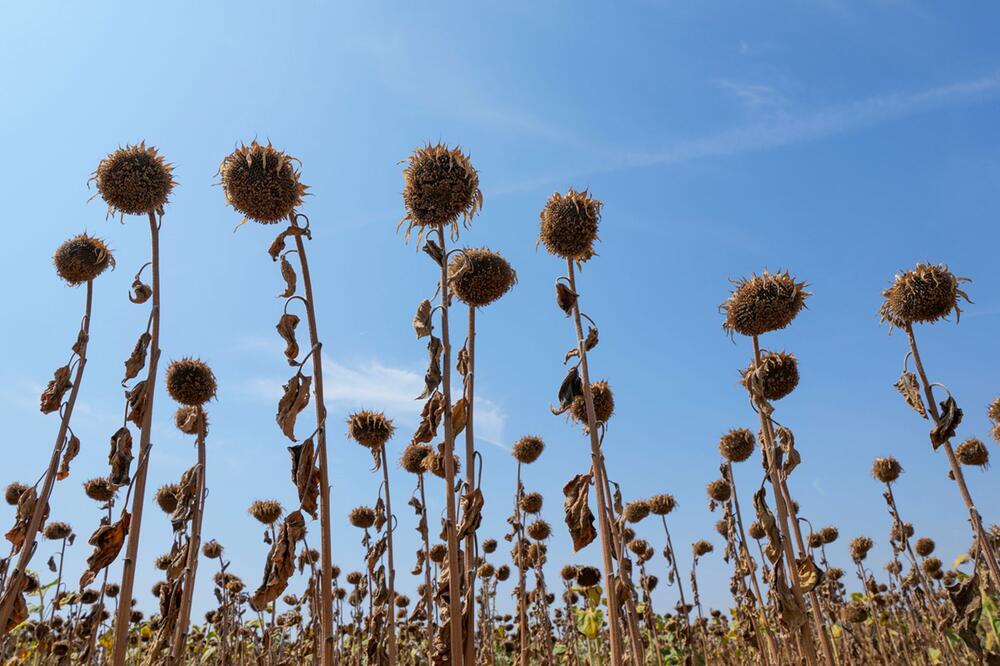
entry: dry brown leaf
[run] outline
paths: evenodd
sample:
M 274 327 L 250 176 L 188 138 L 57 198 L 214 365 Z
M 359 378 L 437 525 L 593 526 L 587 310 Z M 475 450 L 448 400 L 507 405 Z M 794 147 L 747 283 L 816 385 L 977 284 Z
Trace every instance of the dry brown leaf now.
M 479 529 L 482 519 L 482 510 L 484 506 L 484 497 L 481 491 L 477 488 L 470 493 L 462 494 L 460 502 L 461 519 L 458 528 L 457 539 L 462 540 L 469 536 Z
M 419 304 L 413 320 L 413 327 L 418 339 L 432 334 L 433 327 L 431 318 L 432 306 L 430 301 L 426 299 Z
M 123 426 L 112 435 L 110 452 L 108 458 L 111 469 L 109 480 L 114 484 L 119 486 L 128 484 L 130 478 L 129 474 L 130 464 L 133 458 L 132 451 L 132 436 L 127 427 Z
M 461 398 L 452 405 L 451 414 L 452 429 L 453 437 L 457 437 L 466 427 L 468 418 L 468 403 L 465 397 Z
M 412 439 L 411 443 L 429 443 L 436 437 L 438 428 L 441 422 L 444 408 L 444 396 L 439 392 L 435 392 L 425 403 L 421 413 L 421 421 Z
M 953 397 L 949 396 L 946 400 L 940 403 L 940 417 L 930 432 L 930 437 L 932 445 L 935 450 L 950 439 L 955 436 L 957 427 L 961 424 L 963 417 L 963 410 L 959 408 Z
M 894 385 L 909 406 L 923 418 L 928 418 L 926 408 L 920 393 L 918 380 L 915 374 L 904 370 L 901 376 Z
M 129 300 L 135 304 L 141 304 L 147 302 L 152 295 L 152 290 L 150 286 L 142 282 L 139 277 L 136 277 L 131 286 L 131 292 L 129 295 Z
M 295 553 L 298 542 L 305 536 L 305 521 L 300 511 L 293 511 L 285 517 L 275 541 L 272 545 L 265 566 L 263 581 L 261 585 L 255 592 L 250 603 L 254 610 L 261 611 L 270 603 L 279 597 L 287 587 L 288 579 L 295 573 Z
M 81 444 L 79 438 L 74 434 L 71 435 L 65 446 L 56 478 L 62 480 L 68 477 L 70 472 L 70 464 L 79 453 Z
M 285 290 L 278 296 L 282 298 L 289 298 L 295 294 L 296 288 L 297 277 L 293 267 L 285 256 L 281 256 L 280 263 L 280 273 L 286 284 Z
M 317 501 L 320 489 L 320 473 L 315 464 L 315 446 L 311 437 L 299 445 L 288 447 L 292 460 L 292 480 L 296 487 L 300 503 L 300 508 L 305 511 L 315 519 L 318 517 L 317 510 Z
M 284 353 L 289 364 L 294 366 L 297 362 L 296 360 L 299 353 L 299 346 L 296 339 L 296 327 L 300 323 L 300 319 L 297 315 L 287 313 L 282 315 L 276 327 L 278 333 L 286 343 L 286 347 Z
M 276 420 L 283 433 L 292 441 L 296 441 L 294 429 L 298 414 L 308 405 L 310 399 L 311 377 L 296 373 L 284 386 L 284 393 L 279 402 Z
M 75 342 L 72 347 L 73 352 L 82 357 L 84 354 L 86 346 L 89 341 L 89 336 L 87 332 L 81 328 L 78 334 L 77 340 Z
M 70 379 L 70 367 L 68 365 L 58 368 L 54 373 L 54 375 L 41 395 L 40 400 L 40 408 L 43 415 L 57 411 L 60 407 L 64 395 L 72 386 Z
M 431 335 L 430 339 L 427 346 L 429 359 L 428 369 L 425 373 L 425 389 L 416 399 L 424 399 L 429 397 L 436 391 L 442 380 L 441 357 L 443 345 L 440 339 L 435 336 Z
M 147 399 L 147 383 L 145 379 L 136 383 L 126 394 L 128 409 L 126 419 L 140 428 L 142 428 L 146 410 Z
M 558 409 L 552 409 L 553 414 L 562 414 L 570 408 L 576 398 L 583 395 L 583 385 L 580 377 L 578 368 L 574 365 L 568 371 L 561 384 L 558 392 L 558 396 L 560 404 Z
M 570 288 L 561 281 L 556 281 L 556 297 L 559 308 L 568 316 L 572 314 L 574 305 L 576 304 L 577 296 Z
M 128 380 L 135 378 L 146 364 L 146 360 L 148 348 L 151 341 L 151 335 L 147 332 L 143 332 L 138 339 L 129 358 L 125 362 L 125 375 L 122 381 L 123 386 Z
M 273 261 L 277 261 L 280 254 L 284 251 L 286 238 L 290 236 L 304 236 L 311 238 L 310 234 L 305 228 L 289 226 L 281 232 L 277 236 L 269 247 L 268 252 Z
M 573 542 L 574 552 L 577 552 L 594 541 L 597 535 L 594 525 L 595 517 L 589 507 L 589 491 L 592 478 L 590 474 L 574 476 L 563 488 L 564 497 L 565 521 L 569 529 Z
M 90 584 L 96 577 L 98 573 L 108 566 L 115 560 L 121 549 L 128 533 L 131 514 L 124 510 L 118 521 L 112 525 L 100 525 L 87 542 L 94 547 L 94 551 L 87 559 L 88 568 L 81 577 L 80 582 L 81 588 Z

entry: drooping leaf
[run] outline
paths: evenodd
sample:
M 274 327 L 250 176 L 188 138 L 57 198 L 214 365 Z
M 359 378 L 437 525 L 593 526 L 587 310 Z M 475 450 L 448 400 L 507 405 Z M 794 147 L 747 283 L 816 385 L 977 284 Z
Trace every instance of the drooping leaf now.
M 429 359 L 428 368 L 424 376 L 425 385 L 425 389 L 416 399 L 424 399 L 429 397 L 436 391 L 442 380 L 441 356 L 443 349 L 443 345 L 440 339 L 435 336 L 431 335 L 430 339 L 427 346 Z
M 281 317 L 276 327 L 278 333 L 286 343 L 286 347 L 284 353 L 289 364 L 294 366 L 297 362 L 296 360 L 299 353 L 299 346 L 296 339 L 296 327 L 300 323 L 300 319 L 296 314 L 285 313 Z
M 460 502 L 461 517 L 458 528 L 457 539 L 462 540 L 477 531 L 482 521 L 482 512 L 484 505 L 484 497 L 480 489 L 476 488 L 472 492 L 462 494 Z
M 419 304 L 413 320 L 413 327 L 418 339 L 432 334 L 432 320 L 431 318 L 432 306 L 430 301 L 426 299 Z
M 125 374 L 122 382 L 123 386 L 128 380 L 135 378 L 146 364 L 146 360 L 148 348 L 151 341 L 151 335 L 147 332 L 143 332 L 139 337 L 129 357 L 125 362 Z
M 283 292 L 278 295 L 282 298 L 288 298 L 294 295 L 296 290 L 297 276 L 290 262 L 288 261 L 286 256 L 282 255 L 280 261 L 280 272 L 286 286 Z
M 131 515 L 127 511 L 123 511 L 118 521 L 111 525 L 100 525 L 87 542 L 94 547 L 94 551 L 87 559 L 88 568 L 81 577 L 80 582 L 81 588 L 87 586 L 96 578 L 97 574 L 112 563 L 116 558 L 125 542 L 125 538 L 128 533 Z
M 56 478 L 62 480 L 68 477 L 70 472 L 70 464 L 80 452 L 80 447 L 81 443 L 79 439 L 75 434 L 72 433 L 65 446 Z
M 315 520 L 318 516 L 317 509 L 317 501 L 320 489 L 320 473 L 315 464 L 315 447 L 311 436 L 301 444 L 288 447 L 292 460 L 292 480 L 296 487 L 300 503 L 300 508 L 310 514 Z
M 141 428 L 143 424 L 146 412 L 147 398 L 147 380 L 141 380 L 134 385 L 126 394 L 128 409 L 126 419 Z
M 54 412 L 58 410 L 61 404 L 63 396 L 72 386 L 70 379 L 70 366 L 66 365 L 55 370 L 54 375 L 41 395 L 40 400 L 40 408 L 42 413 L 46 414 Z
M 298 414 L 308 405 L 310 399 L 311 377 L 296 373 L 284 386 L 284 393 L 279 402 L 276 420 L 284 435 L 292 441 L 296 441 L 294 429 Z
M 277 261 L 280 255 L 285 249 L 286 238 L 290 236 L 298 237 L 301 236 L 312 237 L 306 228 L 290 226 L 281 231 L 269 247 L 268 252 L 273 261 Z
M 939 404 L 941 409 L 939 418 L 930 432 L 930 440 L 935 450 L 950 439 L 955 436 L 957 427 L 961 424 L 963 416 L 963 411 L 958 406 L 953 397 L 949 396 L 947 399 Z
M 131 291 L 129 295 L 129 300 L 135 304 L 142 304 L 149 300 L 152 295 L 152 288 L 148 285 L 142 282 L 138 275 L 134 280 L 131 286 Z
M 559 404 L 559 408 L 550 410 L 555 414 L 562 414 L 570 408 L 576 398 L 583 395 L 583 386 L 577 366 L 573 366 L 568 371 L 561 384 L 558 392 Z
M 112 436 L 108 459 L 111 470 L 109 480 L 114 484 L 119 486 L 128 484 L 130 477 L 130 465 L 133 458 L 132 451 L 132 435 L 126 426 L 122 426 Z
M 572 313 L 577 300 L 577 294 L 573 292 L 570 288 L 561 281 L 556 281 L 556 302 L 560 309 L 569 317 Z
M 305 535 L 305 521 L 300 511 L 293 511 L 286 516 L 275 541 L 272 545 L 266 562 L 262 585 L 255 591 L 250 603 L 253 610 L 262 611 L 283 593 L 287 586 L 288 580 L 295 572 L 295 556 L 297 544 Z
M 894 385 L 909 406 L 923 418 L 928 418 L 926 408 L 920 393 L 918 380 L 915 374 L 904 370 L 901 376 Z
M 572 538 L 574 551 L 577 552 L 594 541 L 597 535 L 594 525 L 595 518 L 589 506 L 589 491 L 592 474 L 574 476 L 563 488 L 564 497 L 565 520 Z

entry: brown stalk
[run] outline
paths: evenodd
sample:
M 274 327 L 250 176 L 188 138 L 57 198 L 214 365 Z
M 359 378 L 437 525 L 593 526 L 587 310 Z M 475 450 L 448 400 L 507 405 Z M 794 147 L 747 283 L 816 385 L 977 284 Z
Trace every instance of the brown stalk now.
M 518 460 L 517 469 L 517 485 L 515 495 L 515 501 L 514 514 L 516 522 L 516 544 L 515 551 L 517 555 L 516 561 L 519 576 L 517 589 L 518 601 L 518 615 L 520 654 L 528 654 L 528 630 L 525 568 L 524 563 L 525 543 L 523 535 L 524 531 L 523 523 L 524 515 L 521 509 L 521 501 L 524 493 L 521 478 L 522 463 Z
M 474 422 L 475 333 L 475 321 L 476 308 L 470 304 L 468 311 L 468 339 L 466 345 L 468 356 L 467 374 L 465 378 L 466 420 L 465 430 L 466 492 L 472 493 L 476 487 L 475 480 L 475 465 Z M 466 595 L 471 600 L 475 600 L 476 560 L 476 534 L 471 530 L 465 540 L 465 565 L 467 586 Z M 464 634 L 466 643 L 465 662 L 470 665 L 475 663 L 475 613 L 469 612 Z
M 124 666 L 129 642 L 129 626 L 136 565 L 145 495 L 145 489 L 151 443 L 151 430 L 157 367 L 160 354 L 159 342 L 160 308 L 160 286 L 159 225 L 154 211 L 148 211 L 151 241 L 151 273 L 152 305 L 150 319 L 150 355 L 146 383 L 146 404 L 140 436 L 139 459 L 131 490 L 134 494 L 128 537 L 120 587 L 120 600 L 114 626 L 114 640 L 111 663 L 115 666 Z
M 205 444 L 206 432 L 204 411 L 199 407 L 197 421 L 198 434 L 196 443 L 198 460 L 198 479 L 197 494 L 192 512 L 191 533 L 189 537 L 184 574 L 183 593 L 169 657 L 170 663 L 179 665 L 184 663 L 185 652 L 201 544 L 201 533 L 206 493 L 206 448 Z
M 755 398 L 765 441 L 765 451 L 768 473 L 774 492 L 778 526 L 782 534 L 782 542 L 793 593 L 799 605 L 805 609 L 805 602 L 791 544 L 791 538 L 784 495 L 778 467 L 776 463 L 775 448 L 770 419 L 765 412 L 765 405 L 762 399 Z M 817 659 L 813 639 L 807 625 L 801 625 L 799 633 L 802 651 L 809 664 L 816 665 Z M 753 337 L 754 363 L 754 370 L 758 371 L 761 361 L 761 356 L 758 335 Z M 773 566 L 780 567 L 780 560 Z M 833 664 L 831 655 L 828 665 Z M 822 634 L 821 625 L 819 629 Z
M 680 575 L 677 563 L 676 552 L 673 547 L 671 537 L 666 522 L 665 514 L 661 519 L 665 531 L 666 543 L 671 555 L 671 562 L 673 575 L 674 579 L 677 583 L 681 608 L 682 612 L 679 613 L 682 617 L 688 644 L 693 647 L 694 644 L 687 610 L 687 606 L 684 594 L 682 578 Z
M 420 519 L 423 523 L 422 535 L 424 558 L 424 575 L 425 585 L 424 600 L 426 615 L 426 656 L 428 663 L 432 663 L 432 650 L 434 634 L 434 606 L 431 573 L 430 547 L 428 535 L 426 500 L 424 485 L 424 473 L 422 472 L 417 475 L 421 507 L 421 515 Z
M 306 311 L 312 352 L 313 380 L 317 426 L 316 433 L 320 472 L 321 534 L 321 557 L 322 561 L 320 581 L 321 591 L 320 605 L 321 633 L 323 647 L 322 666 L 334 666 L 334 648 L 332 590 L 332 550 L 330 485 L 325 423 L 326 415 L 321 351 L 322 345 L 319 340 L 311 278 L 308 261 L 302 234 L 294 234 L 295 242 L 301 269 L 304 294 L 304 306 Z M 296 213 L 292 212 L 288 217 L 291 227 L 298 227 Z
M 954 452 L 950 439 L 944 443 L 952 475 L 969 513 L 971 523 L 994 585 L 1000 588 L 1000 572 L 993 547 L 983 528 L 981 518 L 967 486 L 963 472 Z M 908 323 L 905 328 L 916 368 L 928 402 L 927 407 L 935 423 L 939 422 L 940 416 L 931 385 L 927 378 L 914 335 L 912 325 Z
M 597 423 L 589 374 L 584 335 L 578 301 L 574 300 L 572 310 L 577 339 L 588 428 L 591 444 L 592 465 L 594 470 L 603 564 L 609 615 L 610 647 L 612 664 L 622 664 L 622 649 L 618 614 L 619 610 L 614 587 L 615 571 L 611 556 L 612 550 L 611 541 L 612 537 L 608 517 L 609 513 L 604 494 L 606 479 L 597 431 Z M 574 294 L 578 294 L 575 282 L 575 272 L 572 258 L 567 260 L 569 288 Z
M 93 280 L 86 282 L 86 300 L 84 317 L 81 327 L 83 334 L 83 345 L 79 352 L 75 378 L 63 412 L 49 464 L 44 479 L 41 492 L 38 497 L 20 551 L 16 566 L 9 576 L 0 613 L 0 636 L 4 635 L 14 604 L 14 600 L 20 593 L 20 587 L 28 565 L 36 549 L 37 537 L 55 482 L 59 463 L 65 443 L 70 421 L 82 381 L 83 372 L 85 367 L 93 298 Z
M 395 626 L 395 612 L 396 606 L 394 557 L 393 542 L 393 534 L 395 526 L 395 520 L 391 505 L 388 471 L 388 461 L 384 443 L 380 448 L 381 465 L 383 470 L 383 480 L 386 511 L 388 518 L 386 526 L 387 533 L 388 593 L 388 599 L 387 604 L 389 609 L 388 616 L 388 649 L 389 663 L 394 666 L 397 661 L 397 644 Z
M 455 491 L 454 437 L 451 409 L 451 353 L 448 316 L 449 310 L 449 297 L 447 250 L 443 225 L 437 227 L 438 238 L 443 255 L 440 280 L 441 304 L 443 399 L 443 411 L 447 525 L 446 524 L 449 575 L 448 579 L 449 587 L 450 666 L 462 666 L 464 660 L 463 641 L 462 600 L 460 589 L 461 575 L 459 564 L 459 549 L 456 530 L 457 525 Z M 466 460 L 466 467 L 472 466 L 473 460 Z

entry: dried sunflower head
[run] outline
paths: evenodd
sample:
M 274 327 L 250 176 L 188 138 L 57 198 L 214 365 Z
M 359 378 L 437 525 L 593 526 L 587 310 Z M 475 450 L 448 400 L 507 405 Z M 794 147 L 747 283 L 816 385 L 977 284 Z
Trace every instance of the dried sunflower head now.
M 349 521 L 352 526 L 361 529 L 366 529 L 370 528 L 375 524 L 376 516 L 375 512 L 372 508 L 365 506 L 358 506 L 349 512 Z
M 452 149 L 440 143 L 435 145 L 428 144 L 415 150 L 407 160 L 407 166 L 403 169 L 404 183 L 403 198 L 407 213 L 402 222 L 408 223 L 407 234 L 414 226 L 438 228 L 450 225 L 457 231 L 457 220 L 461 216 L 466 225 L 481 208 L 483 203 L 483 195 L 479 188 L 479 177 L 469 158 L 457 147 Z
M 186 434 L 193 435 L 198 433 L 198 420 L 200 416 L 203 420 L 203 425 L 207 432 L 207 415 L 197 406 L 183 405 L 175 411 L 175 426 L 182 432 Z
M 756 443 L 756 439 L 753 433 L 749 429 L 743 428 L 737 428 L 729 431 L 720 438 L 719 447 L 720 452 L 724 458 L 730 462 L 741 462 L 746 460 L 752 455 Z
M 497 580 L 501 582 L 505 581 L 509 578 L 510 574 L 510 569 L 508 565 L 505 564 L 500 566 L 497 570 L 496 575 Z
M 1000 397 L 996 397 L 987 408 L 987 417 L 995 424 L 1000 424 Z
M 551 527 L 547 522 L 539 518 L 527 526 L 527 532 L 530 537 L 538 541 L 543 541 L 549 538 L 551 534 Z
M 522 496 L 520 502 L 520 507 L 523 512 L 530 514 L 536 514 L 541 511 L 543 504 L 543 496 L 537 492 L 531 492 Z
M 866 622 L 869 616 L 867 608 L 863 602 L 857 601 L 852 601 L 844 606 L 842 613 L 845 621 L 852 624 L 860 624 Z
M 771 401 L 779 400 L 790 394 L 796 387 L 799 381 L 799 374 L 797 366 L 797 361 L 792 354 L 784 352 L 770 352 L 764 351 L 761 356 L 760 364 L 756 368 L 753 362 L 743 371 L 742 380 L 743 386 L 753 393 L 759 390 L 764 399 Z
M 272 525 L 277 522 L 283 512 L 283 507 L 277 500 L 257 500 L 252 503 L 248 509 L 248 513 L 260 523 L 266 525 Z
M 656 515 L 666 516 L 673 511 L 677 504 L 675 498 L 669 494 L 659 494 L 652 497 L 647 500 L 650 512 Z
M 221 557 L 223 552 L 223 547 L 220 543 L 213 539 L 203 544 L 202 548 L 202 552 L 205 557 L 209 559 L 217 559 Z
M 748 528 L 748 533 L 753 539 L 758 540 L 765 538 L 766 534 L 765 530 L 759 522 L 753 521 Z
M 546 248 L 549 253 L 567 259 L 585 262 L 595 254 L 593 244 L 598 238 L 598 228 L 601 216 L 602 202 L 590 196 L 587 190 L 580 192 L 570 188 L 565 195 L 556 192 L 551 195 L 540 214 L 540 231 L 539 240 Z
M 626 522 L 633 523 L 637 523 L 643 520 L 650 514 L 651 510 L 649 502 L 645 500 L 639 499 L 626 503 L 622 514 Z
M 429 456 L 433 454 L 433 450 L 429 445 L 419 444 L 410 444 L 404 450 L 400 458 L 400 465 L 408 472 L 419 475 L 424 473 L 424 460 Z
M 162 211 L 175 184 L 172 175 L 172 168 L 153 147 L 146 147 L 144 143 L 118 149 L 101 160 L 91 179 L 95 182 L 99 193 L 107 204 L 109 213 L 140 214 Z
M 852 559 L 855 563 L 859 563 L 865 559 L 868 553 L 874 545 L 874 543 L 872 539 L 866 536 L 859 536 L 852 540 L 849 545 L 849 549 Z
M 89 479 L 83 485 L 85 493 L 90 499 L 100 502 L 105 502 L 109 501 L 114 497 L 116 490 L 115 485 L 110 482 L 110 480 L 104 477 Z
M 166 372 L 166 386 L 169 393 L 174 400 L 184 405 L 193 406 L 200 406 L 215 397 L 217 386 L 215 377 L 209 366 L 199 359 L 189 358 L 184 358 L 170 364 Z
M 836 541 L 839 536 L 839 530 L 833 526 L 828 526 L 820 529 L 818 533 L 822 538 L 824 545 L 828 545 Z
M 376 450 L 385 445 L 392 436 L 395 429 L 392 421 L 381 412 L 361 410 L 348 417 L 348 436 L 369 449 Z
M 961 464 L 969 466 L 987 467 L 989 463 L 989 452 L 984 443 L 976 438 L 970 438 L 957 446 L 955 450 L 955 454 Z
M 728 300 L 719 307 L 725 315 L 724 328 L 731 336 L 734 332 L 750 337 L 785 328 L 805 306 L 805 299 L 812 294 L 805 290 L 806 284 L 795 280 L 787 271 L 771 274 L 766 270 L 760 275 L 753 275 L 735 282 L 735 287 Z
M 491 538 L 483 541 L 482 546 L 483 552 L 486 554 L 491 554 L 496 551 L 497 545 L 497 541 Z
M 254 140 L 249 146 L 242 145 L 223 160 L 219 168 L 219 174 L 227 201 L 235 210 L 251 220 L 264 224 L 273 224 L 288 218 L 301 203 L 307 187 L 299 181 L 300 174 L 294 166 L 296 159 L 272 147 L 270 143 L 265 147 Z
M 695 557 L 700 557 L 712 552 L 714 549 L 713 545 L 708 540 L 699 540 L 692 545 L 692 551 Z
M 421 463 L 425 472 L 429 472 L 441 479 L 446 479 L 447 474 L 446 465 L 446 458 L 442 450 L 444 443 L 440 443 L 437 451 L 432 450 L 431 454 L 426 456 Z M 456 455 L 452 456 L 453 461 L 454 473 L 458 474 L 461 468 L 461 463 L 460 458 Z
M 448 552 L 446 545 L 439 543 L 430 547 L 428 555 L 432 562 L 440 564 L 447 558 Z
M 61 244 L 54 254 L 53 261 L 58 275 L 69 284 L 74 286 L 88 282 L 96 278 L 108 268 L 115 266 L 115 261 L 110 250 L 103 240 L 88 235 L 84 233 L 69 239 Z
M 873 477 L 884 483 L 890 484 L 897 480 L 903 470 L 898 461 L 892 457 L 881 457 L 875 459 L 871 471 Z
M 932 575 L 943 567 L 940 559 L 936 557 L 927 557 L 922 563 L 921 567 L 926 574 Z
M 43 531 L 45 538 L 55 541 L 61 540 L 69 537 L 72 533 L 72 528 L 68 523 L 62 522 L 50 522 L 45 527 Z
M 908 522 L 904 523 L 894 523 L 890 530 L 890 539 L 897 542 L 902 542 L 906 539 L 908 539 L 914 535 L 914 528 L 912 524 Z
M 513 447 L 513 454 L 520 464 L 531 464 L 539 458 L 544 449 L 544 442 L 540 437 L 529 435 L 518 440 Z
M 706 488 L 708 496 L 713 500 L 717 502 L 725 502 L 729 500 L 731 496 L 731 486 L 725 479 L 718 479 L 709 483 Z
M 922 537 L 917 539 L 914 545 L 916 552 L 922 557 L 928 557 L 934 552 L 936 545 L 932 538 Z
M 12 482 L 5 487 L 5 501 L 11 506 L 16 506 L 18 503 L 23 493 L 28 490 L 28 486 L 25 485 L 18 482 Z
M 171 514 L 176 510 L 178 502 L 178 494 L 180 489 L 178 484 L 168 484 L 159 488 L 156 492 L 154 498 L 157 504 L 164 513 Z
M 495 573 L 495 569 L 493 565 L 487 562 L 483 562 L 478 568 L 477 573 L 478 577 L 482 579 L 487 580 L 493 577 Z
M 450 288 L 462 302 L 474 307 L 482 307 L 497 301 L 511 289 L 516 282 L 516 274 L 508 262 L 501 255 L 486 248 L 471 248 L 455 254 L 449 263 L 448 271 Z
M 598 381 L 591 384 L 594 411 L 597 424 L 606 423 L 613 414 L 615 406 L 614 396 L 607 381 Z M 585 398 L 581 395 L 575 398 L 570 408 L 570 413 L 573 419 L 584 425 L 585 431 L 588 427 L 588 422 Z
M 897 274 L 892 285 L 881 294 L 885 299 L 880 310 L 881 320 L 895 327 L 903 328 L 913 323 L 932 323 L 946 317 L 954 311 L 957 319 L 961 312 L 958 306 L 959 296 L 969 301 L 967 294 L 960 288 L 960 284 L 970 280 L 953 275 L 945 264 L 924 264 L 918 263 L 913 270 Z
M 576 575 L 576 582 L 580 587 L 587 588 L 595 586 L 600 583 L 602 576 L 601 571 L 595 567 L 591 566 L 582 566 L 577 568 Z

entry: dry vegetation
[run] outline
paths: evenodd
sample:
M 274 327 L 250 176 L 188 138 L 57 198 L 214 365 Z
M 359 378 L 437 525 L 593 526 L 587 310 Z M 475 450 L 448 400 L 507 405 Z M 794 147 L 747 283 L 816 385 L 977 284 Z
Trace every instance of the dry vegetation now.
M 908 345 L 896 389 L 928 428 L 932 454 L 942 458 L 968 510 L 968 554 L 950 564 L 935 557 L 935 542 L 907 520 L 906 499 L 893 492 L 903 467 L 893 458 L 875 458 L 871 474 L 884 490 L 890 562 L 871 562 L 872 537 L 858 535 L 850 541 L 851 562 L 830 562 L 826 547 L 843 537 L 836 526 L 813 526 L 791 494 L 800 454 L 777 406 L 800 382 L 795 355 L 763 349 L 768 333 L 793 325 L 811 293 L 791 274 L 763 272 L 735 282 L 720 309 L 723 329 L 747 352 L 741 380 L 753 411 L 736 417 L 752 428 L 720 423 L 719 474 L 705 485 L 717 537 L 675 547 L 691 550 L 692 569 L 681 570 L 668 525 L 679 504 L 670 493 L 627 501 L 602 450 L 616 408 L 612 385 L 600 378 L 598 326 L 586 313 L 578 271 L 595 257 L 602 203 L 585 190 L 554 194 L 541 206 L 539 244 L 556 257 L 555 304 L 568 317 L 565 377 L 553 379 L 554 415 L 564 415 L 580 433 L 580 454 L 567 464 L 562 501 L 566 523 L 554 526 L 542 519 L 543 495 L 531 491 L 532 465 L 545 451 L 543 440 L 527 434 L 512 445 L 517 469 L 511 499 L 493 498 L 492 507 L 511 506 L 507 535 L 481 534 L 483 461 L 474 448 L 476 324 L 494 325 L 486 310 L 515 286 L 516 272 L 499 253 L 456 245 L 484 203 L 477 172 L 463 151 L 441 145 L 419 147 L 404 167 L 405 238 L 423 249 L 428 298 L 417 305 L 412 328 L 428 352 L 420 422 L 397 462 L 387 457 L 387 443 L 398 433 L 389 415 L 367 410 L 328 419 L 323 396 L 322 351 L 306 249 L 313 233 L 300 208 L 305 191 L 295 158 L 255 142 L 227 156 L 218 169 L 226 199 L 239 215 L 277 231 L 267 251 L 285 286 L 277 325 L 290 375 L 276 409 L 276 426 L 288 440 L 290 470 L 297 506 L 257 497 L 247 511 L 262 525 L 269 552 L 263 563 L 239 562 L 262 571 L 257 587 L 237 577 L 223 545 L 201 533 L 208 502 L 208 404 L 216 392 L 216 377 L 203 361 L 185 357 L 166 368 L 162 381 L 177 407 L 175 426 L 194 439 L 196 456 L 178 481 L 149 493 L 145 487 L 159 352 L 159 236 L 173 183 L 170 164 L 145 144 L 119 149 L 100 162 L 92 178 L 111 215 L 146 217 L 150 231 L 150 260 L 137 272 L 129 299 L 149 315 L 125 363 L 123 424 L 111 435 L 107 476 L 82 482 L 81 493 L 95 504 L 94 525 L 81 526 L 91 552 L 79 577 L 63 568 L 66 548 L 80 547 L 74 527 L 52 519 L 49 501 L 55 483 L 65 483 L 82 445 L 70 426 L 85 367 L 96 283 L 115 260 L 101 239 L 78 235 L 56 249 L 54 267 L 67 284 L 85 287 L 84 315 L 66 364 L 58 368 L 40 398 L 40 410 L 59 421 L 49 464 L 33 485 L 10 482 L 4 496 L 12 509 L 8 556 L 0 562 L 0 658 L 11 664 L 557 664 L 941 664 L 1000 663 L 998 527 L 985 527 L 964 479 L 965 468 L 987 466 L 990 449 L 978 438 L 953 445 L 964 412 L 936 375 L 932 381 L 916 344 L 918 325 L 958 316 L 963 281 L 942 265 L 922 265 L 898 275 L 883 293 L 882 321 Z M 370 451 L 380 486 L 369 507 L 331 507 L 326 433 L 345 424 L 349 438 Z M 170 516 L 173 547 L 156 559 L 155 612 L 137 610 L 134 584 L 145 499 Z M 698 563 L 706 557 L 722 557 L 731 567 L 731 599 L 724 610 L 705 608 L 699 595 Z M 559 579 L 546 578 L 547 543 L 568 538 L 576 552 L 593 543 L 602 567 L 558 563 Z M 394 530 L 415 527 L 422 545 L 414 560 L 394 550 Z M 212 589 L 217 605 L 202 618 L 191 618 L 195 584 Z M 342 572 L 334 560 L 352 547 L 365 553 L 363 571 Z M 45 564 L 35 558 L 41 538 L 53 543 L 59 553 Z M 427 508 L 428 483 L 443 488 L 444 507 Z M 656 608 L 651 592 L 668 586 L 675 605 Z M 986 409 L 1000 439 L 999 398 Z M 121 560 L 121 580 L 108 580 L 109 565 Z M 467 327 L 453 338 L 451 325 L 464 317 Z

